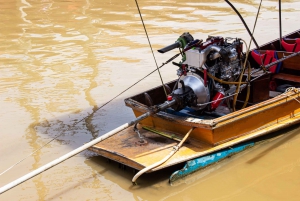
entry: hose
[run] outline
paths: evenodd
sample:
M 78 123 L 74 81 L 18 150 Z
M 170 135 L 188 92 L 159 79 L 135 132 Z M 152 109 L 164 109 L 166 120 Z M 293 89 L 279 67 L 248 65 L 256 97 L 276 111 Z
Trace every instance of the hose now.
M 233 98 L 233 111 L 236 111 L 236 108 L 235 108 L 238 95 L 238 91 L 239 93 L 241 83 L 245 68 L 245 64 L 241 72 L 238 83 L 237 82 L 236 92 L 235 90 L 236 94 Z
M 250 87 L 251 73 L 251 68 L 249 60 L 247 63 L 248 63 L 248 78 L 247 93 L 246 98 L 244 103 L 241 109 L 245 108 L 247 106 L 250 94 Z
M 136 184 L 136 180 L 143 174 L 148 171 L 160 165 L 165 162 L 175 154 L 186 140 L 192 131 L 193 131 L 194 127 L 190 129 L 183 139 L 179 142 L 177 146 L 174 146 L 172 151 L 165 157 L 161 160 L 147 167 L 146 167 L 138 172 L 133 178 L 132 181 L 135 185 Z
M 229 6 L 233 9 L 241 20 L 243 24 L 248 32 L 248 33 L 255 44 L 258 50 L 259 48 L 259 47 L 253 35 L 253 33 L 251 33 L 246 23 L 241 15 L 235 7 L 227 0 L 224 1 L 227 2 Z M 258 14 L 257 15 L 258 17 Z M 257 17 L 256 18 L 257 20 Z
M 222 80 L 218 78 L 207 72 L 207 75 L 212 79 L 222 84 L 234 84 L 235 85 L 240 83 L 238 82 L 230 82 Z M 242 82 L 239 84 L 247 84 L 247 82 Z M 203 72 L 203 70 L 199 70 L 202 72 Z
M 236 90 L 236 94 L 233 98 L 233 111 L 236 111 L 236 108 L 235 108 L 238 95 L 239 89 L 240 91 L 240 86 L 242 83 L 242 79 L 246 66 L 246 64 L 248 60 L 250 46 L 247 47 L 247 44 L 245 40 L 241 39 L 244 42 L 247 49 L 246 55 L 245 62 L 243 66 L 243 68 L 240 75 L 239 80 L 237 84 Z

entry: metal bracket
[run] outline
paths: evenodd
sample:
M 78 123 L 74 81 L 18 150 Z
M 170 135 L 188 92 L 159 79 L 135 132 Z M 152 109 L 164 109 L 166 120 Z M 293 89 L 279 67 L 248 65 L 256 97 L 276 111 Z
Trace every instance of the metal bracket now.
M 134 130 L 133 128 L 134 132 L 135 132 L 139 135 L 137 136 L 141 139 L 137 142 L 141 145 L 144 144 L 148 143 L 147 142 L 144 138 L 140 133 L 137 127 L 137 123 L 138 124 L 137 122 L 134 126 Z

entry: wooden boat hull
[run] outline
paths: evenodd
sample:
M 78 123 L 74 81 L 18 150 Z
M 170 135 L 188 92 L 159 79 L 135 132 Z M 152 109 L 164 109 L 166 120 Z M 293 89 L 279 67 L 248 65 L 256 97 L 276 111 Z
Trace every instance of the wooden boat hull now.
M 275 124 L 291 117 L 299 115 L 300 110 L 299 98 L 299 92 L 290 92 L 286 94 L 281 95 L 238 111 L 226 115 L 221 117 L 209 120 L 191 117 L 182 117 L 165 112 L 160 112 L 142 121 L 141 120 L 141 125 L 151 127 L 161 131 L 167 131 L 183 135 L 188 132 L 191 127 L 195 128 L 191 134 L 191 138 L 214 146 L 247 134 L 257 129 L 262 129 L 270 125 Z M 132 99 L 126 100 L 126 104 L 132 108 L 136 116 L 139 116 L 149 110 L 145 107 Z
M 153 164 L 161 160 L 173 150 L 178 143 L 178 139 L 182 139 L 191 128 L 194 128 L 188 139 L 178 151 L 168 160 L 161 165 L 154 168 L 148 172 L 159 170 L 171 166 L 211 154 L 224 149 L 275 131 L 296 124 L 300 123 L 300 91 L 296 87 L 292 90 L 270 98 L 269 94 L 269 83 L 275 79 L 283 79 L 278 77 L 278 75 L 288 73 L 284 82 L 295 82 L 295 80 L 289 80 L 292 76 L 300 78 L 300 64 L 294 60 L 300 61 L 298 56 L 289 63 L 285 63 L 283 73 L 273 74 L 267 74 L 263 76 L 251 83 L 251 94 L 247 107 L 227 114 L 226 113 L 196 114 L 185 109 L 179 112 L 169 109 L 156 113 L 141 121 L 137 127 L 146 142 L 141 143 L 141 139 L 131 126 L 130 127 L 99 143 L 90 148 L 91 151 L 135 169 L 140 170 Z M 165 97 L 163 87 L 159 86 L 132 97 L 125 100 L 126 105 L 131 107 L 136 117 L 150 111 L 152 106 L 161 104 L 165 101 Z M 261 51 L 267 50 L 271 48 L 279 49 L 280 40 L 277 39 L 261 47 Z M 165 88 L 169 94 L 177 81 L 173 81 L 165 84 Z M 299 30 L 286 36 L 291 38 L 295 37 L 299 34 Z M 237 103 L 243 104 L 244 97 L 242 93 Z M 250 58 L 250 63 L 255 65 L 254 60 Z M 300 81 L 295 84 L 300 86 Z M 258 76 L 254 74 L 253 77 Z
M 170 177 L 168 182 L 172 183 L 192 173 L 205 168 L 206 167 L 218 162 L 226 158 L 241 152 L 247 149 L 252 147 L 256 144 L 255 141 L 251 140 L 243 143 L 226 148 L 214 153 L 194 159 L 187 161 L 182 169 L 175 171 Z
M 104 141 L 97 144 L 90 148 L 90 150 L 99 154 L 105 157 L 126 165 L 135 169 L 140 170 L 162 159 L 171 152 L 173 148 L 178 142 L 170 138 L 148 131 L 144 129 L 140 129 L 140 132 L 144 137 L 147 142 L 146 144 L 140 144 L 138 135 L 133 131 L 133 127 L 129 127 Z M 283 115 L 279 118 L 277 118 L 265 125 L 255 129 L 247 130 L 245 134 L 238 137 L 217 145 L 213 145 L 196 140 L 190 139 L 185 143 L 173 157 L 160 166 L 151 170 L 154 171 L 191 160 L 223 149 L 258 137 L 292 125 L 300 122 L 300 113 L 299 108 L 300 104 L 296 101 L 292 100 L 297 103 L 298 109 L 294 110 L 291 110 L 289 114 Z M 233 117 L 228 120 L 232 126 L 235 122 L 240 122 L 238 118 Z M 181 136 L 176 133 L 167 132 L 170 136 L 174 135 Z M 253 123 L 260 123 L 260 119 L 257 118 L 257 122 Z M 278 106 L 280 106 L 282 102 L 277 102 Z M 237 130 L 234 128 L 230 131 L 234 132 Z M 239 127 L 236 123 L 234 127 Z M 276 110 L 279 107 L 275 107 Z M 282 108 L 286 110 L 286 107 Z

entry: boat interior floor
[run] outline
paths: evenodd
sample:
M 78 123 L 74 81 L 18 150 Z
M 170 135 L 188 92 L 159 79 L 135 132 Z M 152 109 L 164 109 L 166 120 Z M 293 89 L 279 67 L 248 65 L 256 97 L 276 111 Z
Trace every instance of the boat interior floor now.
M 184 136 L 168 132 L 164 132 L 158 131 L 152 128 L 142 127 L 138 125 L 139 132 L 144 138 L 140 138 L 138 134 L 134 130 L 132 126 L 103 141 L 97 144 L 90 148 L 90 150 L 99 154 L 105 157 L 127 165 L 133 168 L 137 169 L 141 169 L 154 163 L 160 160 L 170 153 L 172 150 Z M 212 145 L 207 144 L 195 140 L 187 139 L 183 145 L 177 153 L 176 152 L 176 157 L 171 158 L 165 166 L 170 166 L 167 164 L 178 163 L 176 162 L 182 158 L 186 158 L 187 155 L 192 155 L 196 153 L 202 152 L 212 147 Z

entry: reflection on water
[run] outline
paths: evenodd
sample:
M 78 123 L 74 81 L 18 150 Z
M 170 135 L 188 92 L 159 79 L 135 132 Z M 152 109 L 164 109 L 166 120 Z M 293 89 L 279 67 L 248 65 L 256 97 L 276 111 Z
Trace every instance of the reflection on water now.
M 101 106 L 141 78 L 156 68 L 147 41 L 134 1 L 98 1 L 86 0 L 62 1 L 0 0 L 0 99 L 1 109 L 0 124 L 2 140 L 0 148 L 1 172 L 39 148 L 58 134 L 58 138 L 0 177 L 1 186 L 58 157 L 94 138 L 132 119 L 133 114 L 123 103 L 124 98 L 159 84 L 160 80 L 157 74 L 153 74 L 103 108 Z M 198 179 L 175 186 L 169 186 L 167 181 L 172 169 L 140 177 L 140 186 L 132 186 L 130 181 L 134 173 L 130 170 L 122 171 L 115 163 L 107 163 L 103 158 L 95 156 L 89 152 L 85 152 L 30 180 L 0 196 L 4 200 L 89 200 L 194 200 L 199 196 L 204 199 L 223 200 L 259 199 L 268 200 L 297 199 L 298 195 L 299 158 L 296 154 L 299 128 L 289 131 L 282 131 L 294 136 L 283 142 L 279 139 L 224 162 L 193 177 Z M 148 0 L 139 2 L 140 7 L 153 48 L 157 49 L 174 42 L 181 33 L 188 31 L 197 38 L 204 38 L 208 35 L 217 35 L 241 37 L 249 41 L 249 37 L 239 19 L 224 1 L 164 1 L 160 2 Z M 261 44 L 278 36 L 278 6 L 276 1 L 264 1 L 255 33 L 256 40 Z M 299 2 L 291 0 L 283 2 L 283 34 L 293 31 L 299 23 Z M 252 30 L 259 1 L 241 1 L 233 1 Z M 168 65 L 161 70 L 164 81 L 168 81 L 176 77 L 175 67 Z M 164 55 L 155 53 L 159 64 L 172 57 L 172 52 Z

